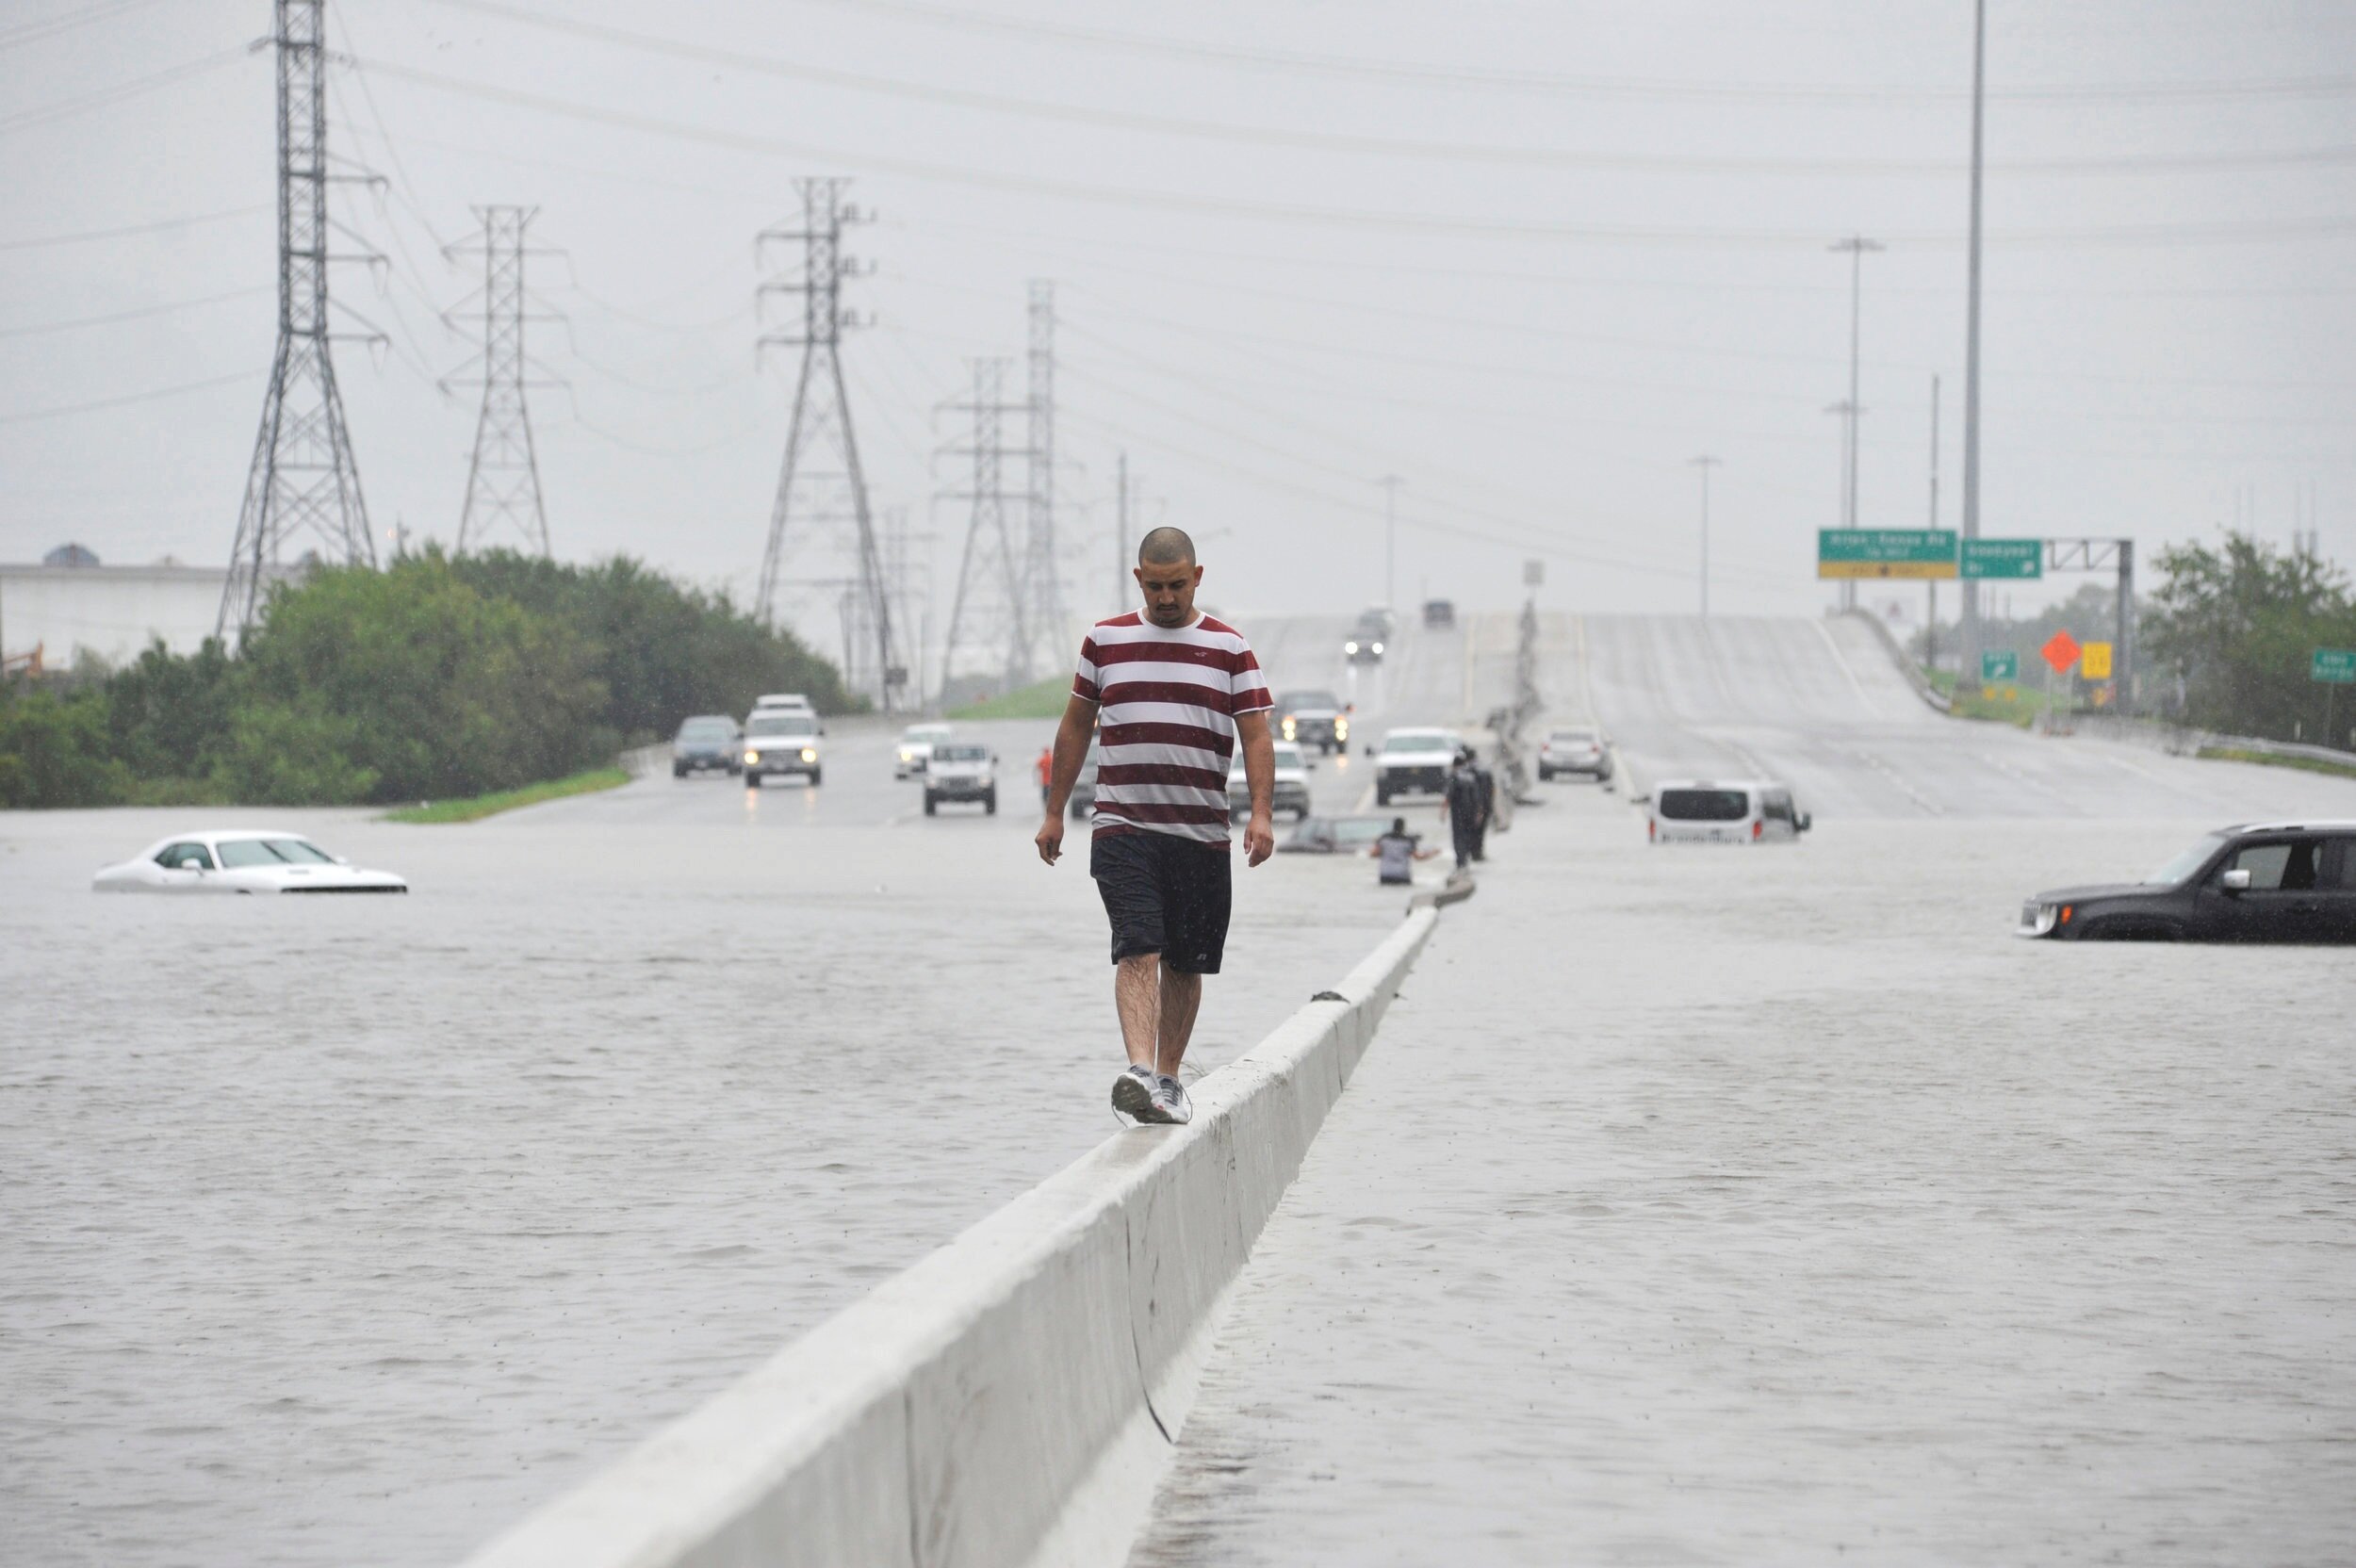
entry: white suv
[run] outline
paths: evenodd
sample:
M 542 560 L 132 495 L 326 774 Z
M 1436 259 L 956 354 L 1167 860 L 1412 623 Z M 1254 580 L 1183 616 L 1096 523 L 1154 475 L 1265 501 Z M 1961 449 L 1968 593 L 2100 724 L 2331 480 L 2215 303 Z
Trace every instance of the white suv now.
M 1702 780 L 1668 780 L 1654 786 L 1648 811 L 1648 835 L 1652 842 L 1748 843 L 1793 841 L 1812 826 L 1812 816 L 1797 809 L 1790 787 L 1773 780 L 1717 782 Z
M 743 743 L 743 776 L 748 788 L 759 788 L 765 777 L 786 775 L 802 775 L 812 787 L 822 782 L 821 744 L 825 727 L 814 713 L 789 709 L 756 709 L 746 719 Z
M 1376 792 L 1378 805 L 1388 806 L 1394 798 L 1411 792 L 1443 793 L 1462 741 L 1455 730 L 1432 727 L 1395 728 L 1386 733 L 1376 761 Z

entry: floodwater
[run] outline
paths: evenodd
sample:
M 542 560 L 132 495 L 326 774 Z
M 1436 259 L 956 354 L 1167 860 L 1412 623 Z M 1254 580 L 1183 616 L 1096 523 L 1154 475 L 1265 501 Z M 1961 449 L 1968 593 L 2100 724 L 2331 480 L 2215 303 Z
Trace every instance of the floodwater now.
M 348 811 L 0 813 L 0 1560 L 35 1564 L 432 1564 L 451 1561 L 1114 1131 L 1104 1094 L 1121 1061 L 1104 927 L 1078 834 L 1053 873 L 1037 863 L 1027 794 L 1012 788 L 1006 814 L 921 816 L 910 785 L 892 792 L 879 737 L 848 735 L 824 795 L 649 777 L 623 792 L 463 826 L 401 827 Z M 1209 1068 L 1236 1054 L 1367 952 L 1402 912 L 1364 864 L 1284 856 L 1237 880 L 1228 973 L 1211 982 L 1193 1059 Z M 411 897 L 284 900 L 97 896 L 89 874 L 198 820 L 303 829 L 354 860 L 408 874 Z M 814 831 L 817 810 L 860 820 Z
M 2347 1564 L 2356 1553 L 2356 951 L 2022 943 L 2007 934 L 2022 895 L 2042 886 L 2132 878 L 2216 822 L 1832 821 L 1797 847 L 1649 849 L 1626 811 L 1580 787 L 1556 787 L 1495 852 L 1474 900 L 1448 914 L 1250 1261 L 1134 1565 L 1909 1563 Z

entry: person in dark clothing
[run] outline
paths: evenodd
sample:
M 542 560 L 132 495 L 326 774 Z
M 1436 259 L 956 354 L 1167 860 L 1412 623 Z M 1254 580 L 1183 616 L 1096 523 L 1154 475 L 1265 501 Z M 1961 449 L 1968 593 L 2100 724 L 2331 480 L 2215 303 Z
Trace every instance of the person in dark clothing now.
M 1476 861 L 1485 861 L 1485 837 L 1494 816 L 1496 782 L 1493 772 L 1481 764 L 1476 748 L 1465 747 L 1466 762 L 1475 776 L 1480 787 L 1479 817 L 1474 829 L 1472 858 Z
M 1413 880 L 1413 862 L 1434 857 L 1439 851 L 1420 848 L 1418 837 L 1407 833 L 1405 817 L 1397 817 L 1387 833 L 1377 840 L 1368 851 L 1369 857 L 1379 858 L 1379 882 L 1384 885 L 1410 885 Z
M 1460 751 L 1446 785 L 1442 810 L 1449 829 L 1459 873 L 1466 870 L 1473 858 L 1481 821 L 1481 787 L 1468 752 Z

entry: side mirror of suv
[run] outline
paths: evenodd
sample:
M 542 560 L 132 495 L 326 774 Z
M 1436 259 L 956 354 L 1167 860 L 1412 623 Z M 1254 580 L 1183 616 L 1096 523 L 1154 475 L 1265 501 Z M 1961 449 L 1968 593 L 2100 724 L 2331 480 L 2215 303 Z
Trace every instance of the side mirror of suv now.
M 1812 827 L 1812 814 L 1804 812 L 1798 816 L 1796 824 L 1797 830 L 1801 832 L 1809 831 Z
M 2246 891 L 2251 887 L 2251 874 L 2248 869 L 2237 868 L 2224 872 L 2221 880 L 2221 887 L 2227 893 L 2237 893 Z

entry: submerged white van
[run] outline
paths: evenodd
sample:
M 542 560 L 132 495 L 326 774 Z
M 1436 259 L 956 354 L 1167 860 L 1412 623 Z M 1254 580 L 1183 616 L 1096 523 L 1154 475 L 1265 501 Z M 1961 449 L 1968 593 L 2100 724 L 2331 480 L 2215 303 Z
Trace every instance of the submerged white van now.
M 1746 843 L 1792 841 L 1812 826 L 1811 815 L 1798 810 L 1790 787 L 1773 780 L 1728 781 L 1668 780 L 1655 785 L 1648 808 L 1648 835 L 1652 842 Z

